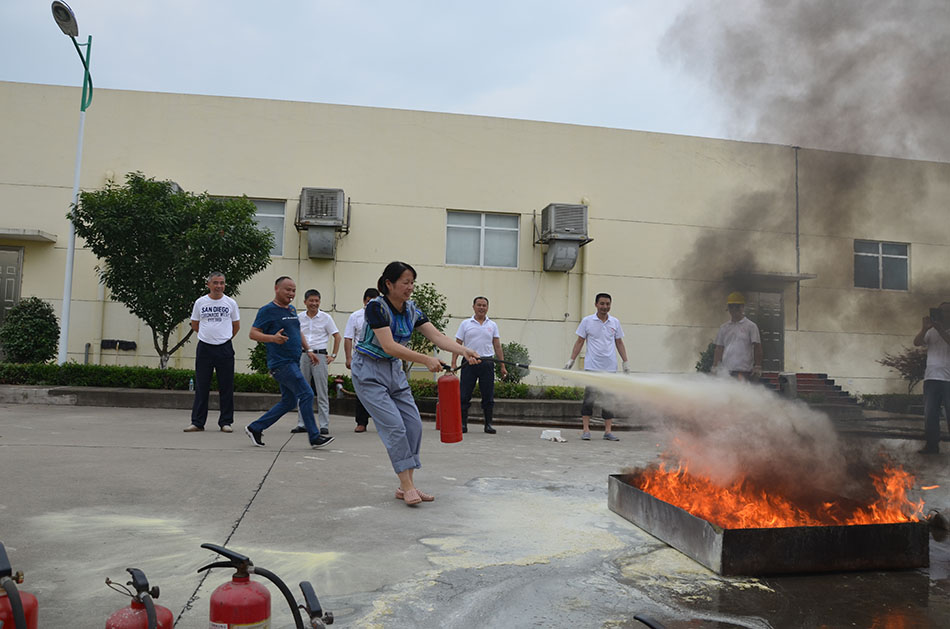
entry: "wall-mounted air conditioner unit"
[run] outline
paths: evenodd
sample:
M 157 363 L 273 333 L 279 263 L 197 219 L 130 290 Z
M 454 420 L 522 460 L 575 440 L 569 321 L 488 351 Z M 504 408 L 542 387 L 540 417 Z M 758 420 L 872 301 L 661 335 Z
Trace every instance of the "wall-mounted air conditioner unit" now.
M 547 205 L 542 211 L 541 230 L 540 241 L 545 242 L 554 239 L 587 240 L 587 215 L 588 209 L 587 205 L 571 204 L 559 204 L 555 203 Z
M 302 188 L 296 224 L 299 229 L 315 226 L 342 227 L 344 223 L 344 217 L 345 195 L 343 189 L 313 188 Z
M 592 240 L 588 238 L 587 223 L 588 205 L 578 204 L 561 204 L 553 203 L 542 209 L 540 234 L 536 244 L 547 244 L 542 267 L 546 271 L 569 271 L 575 266 L 579 253 L 579 248 Z
M 331 259 L 335 258 L 337 232 L 344 230 L 344 216 L 345 195 L 343 189 L 313 188 L 302 188 L 295 226 L 299 230 L 306 230 L 308 235 L 308 254 L 309 258 Z

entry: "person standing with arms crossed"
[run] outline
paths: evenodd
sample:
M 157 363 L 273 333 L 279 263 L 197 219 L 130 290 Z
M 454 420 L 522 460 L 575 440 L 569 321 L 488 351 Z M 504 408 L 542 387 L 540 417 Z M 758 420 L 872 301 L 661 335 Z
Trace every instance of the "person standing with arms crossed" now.
M 443 363 L 435 356 L 418 353 L 407 347 L 413 331 L 417 330 L 437 347 L 447 352 L 460 353 L 471 363 L 478 363 L 478 354 L 468 347 L 460 346 L 440 332 L 410 298 L 414 289 L 416 271 L 404 262 L 395 261 L 387 265 L 377 283 L 381 295 L 368 303 L 365 309 L 365 326 L 363 338 L 357 343 L 352 361 L 352 380 L 358 397 L 370 413 L 400 483 L 394 497 L 410 505 L 433 501 L 435 497 L 417 489 L 414 484 L 414 471 L 422 466 L 419 454 L 422 437 L 422 423 L 402 364 L 404 360 L 423 364 L 432 372 L 442 371 Z
M 379 296 L 379 291 L 375 288 L 368 288 L 364 291 L 363 300 L 363 307 L 351 314 L 347 321 L 343 336 L 344 341 L 345 363 L 347 369 L 351 369 L 354 343 L 362 339 L 365 323 L 365 308 L 369 301 Z M 361 433 L 366 431 L 370 415 L 357 396 L 356 403 L 356 425 L 354 432 Z
M 306 380 L 313 383 L 313 387 L 316 393 L 318 426 L 321 434 L 329 434 L 328 366 L 336 359 L 341 341 L 341 337 L 337 328 L 329 314 L 320 310 L 321 294 L 315 289 L 308 289 L 305 294 L 306 312 L 299 313 L 300 328 L 307 350 L 300 355 L 300 369 Z M 294 433 L 306 432 L 302 412 L 298 412 L 298 425 L 290 431 Z M 334 341 L 332 353 L 328 353 L 327 346 L 330 336 Z
M 940 432 L 940 410 L 942 405 L 950 424 L 950 334 L 945 327 L 950 318 L 950 303 L 944 302 L 937 309 L 933 309 L 931 315 L 923 318 L 922 327 L 914 339 L 913 345 L 926 348 L 927 355 L 923 386 L 925 422 L 925 446 L 918 453 L 923 454 L 939 454 Z
M 505 360 L 497 325 L 487 317 L 489 303 L 487 297 L 479 296 L 473 300 L 474 316 L 460 323 L 456 336 L 456 342 L 474 349 L 481 357 L 496 357 L 500 360 Z M 467 433 L 468 412 L 476 383 L 479 387 L 484 418 L 484 433 L 497 434 L 492 425 L 494 386 L 494 362 L 484 361 L 475 365 L 464 363 L 461 368 L 460 381 L 462 432 Z M 506 365 L 500 364 L 502 378 L 507 375 Z M 453 354 L 452 369 L 456 366 L 458 355 Z
M 224 294 L 226 282 L 222 272 L 212 272 L 207 279 L 208 294 L 201 297 L 194 304 L 190 322 L 191 328 L 198 336 L 195 363 L 195 394 L 191 416 L 191 423 L 183 432 L 204 432 L 208 411 L 209 396 L 213 371 L 217 371 L 219 394 L 219 428 L 221 432 L 232 433 L 234 410 L 233 390 L 234 386 L 234 352 L 231 340 L 240 329 L 240 315 L 238 306 L 232 298 Z
M 606 293 L 598 293 L 595 298 L 596 313 L 583 318 L 576 331 L 577 339 L 573 347 L 570 359 L 565 366 L 566 371 L 571 369 L 586 340 L 587 352 L 584 365 L 585 371 L 604 372 L 617 372 L 617 352 L 621 355 L 623 373 L 630 373 L 626 350 L 623 340 L 624 334 L 619 320 L 609 314 L 612 302 L 611 296 Z M 588 385 L 585 389 L 582 405 L 582 440 L 590 440 L 590 419 L 593 413 L 596 390 Z M 605 427 L 603 439 L 610 441 L 620 441 L 611 431 L 613 415 L 612 411 L 602 405 L 601 411 Z
M 301 335 L 297 312 L 292 303 L 295 296 L 296 286 L 292 279 L 282 275 L 275 282 L 275 296 L 273 301 L 260 308 L 251 329 L 250 336 L 251 340 L 266 344 L 267 364 L 270 374 L 279 384 L 282 399 L 259 418 L 245 427 L 245 432 L 256 447 L 264 447 L 262 433 L 285 414 L 298 407 L 302 413 L 311 446 L 317 449 L 333 441 L 334 437 L 321 435 L 315 421 L 313 411 L 313 391 L 301 372 L 299 366 L 302 351 L 309 349 Z M 308 354 L 313 362 L 315 355 Z

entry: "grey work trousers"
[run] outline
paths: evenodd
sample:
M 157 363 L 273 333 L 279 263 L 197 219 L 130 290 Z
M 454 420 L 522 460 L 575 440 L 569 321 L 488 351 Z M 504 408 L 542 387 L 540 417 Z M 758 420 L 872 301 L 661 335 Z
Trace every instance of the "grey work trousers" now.
M 300 357 L 300 369 L 305 379 L 313 384 L 315 390 L 316 406 L 316 416 L 318 428 L 329 430 L 329 407 L 327 354 L 314 354 L 318 359 L 317 363 L 311 363 L 310 354 L 305 352 Z M 304 427 L 303 419 L 298 410 L 298 427 Z
M 358 397 L 370 414 L 391 461 L 394 471 L 398 474 L 408 469 L 422 468 L 419 453 L 422 437 L 422 422 L 400 360 L 376 359 L 355 351 L 351 363 L 351 378 Z

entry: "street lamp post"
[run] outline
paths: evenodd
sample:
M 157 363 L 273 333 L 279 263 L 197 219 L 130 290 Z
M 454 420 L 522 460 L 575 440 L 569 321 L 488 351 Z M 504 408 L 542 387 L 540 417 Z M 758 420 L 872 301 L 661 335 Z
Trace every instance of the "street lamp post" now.
M 75 40 L 79 33 L 77 20 L 71 8 L 64 2 L 57 0 L 52 2 L 51 9 L 55 21 L 64 34 L 70 37 L 83 64 L 84 74 L 74 177 L 72 200 L 72 208 L 78 207 L 79 194 L 80 171 L 82 154 L 85 113 L 92 100 L 93 85 L 90 70 L 90 64 L 92 37 L 88 36 L 86 44 L 80 44 Z M 64 282 L 61 327 L 59 342 L 58 365 L 67 361 L 72 282 L 75 250 L 75 223 L 70 219 L 68 229 L 67 253 Z M 80 48 L 85 47 L 85 56 Z

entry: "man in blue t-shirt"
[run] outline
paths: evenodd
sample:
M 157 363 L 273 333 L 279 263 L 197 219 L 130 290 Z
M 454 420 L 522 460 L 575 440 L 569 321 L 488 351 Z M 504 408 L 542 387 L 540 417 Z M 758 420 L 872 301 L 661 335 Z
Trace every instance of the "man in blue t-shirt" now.
M 287 276 L 280 276 L 275 283 L 275 297 L 273 301 L 260 308 L 251 329 L 250 340 L 266 343 L 267 363 L 270 374 L 279 384 L 282 400 L 244 429 L 256 447 L 263 447 L 262 433 L 286 413 L 299 408 L 313 449 L 318 448 L 333 442 L 334 437 L 321 435 L 315 421 L 313 411 L 314 392 L 300 370 L 299 363 L 301 354 L 309 349 L 300 332 L 300 325 L 296 310 L 292 304 L 296 290 L 295 282 Z

